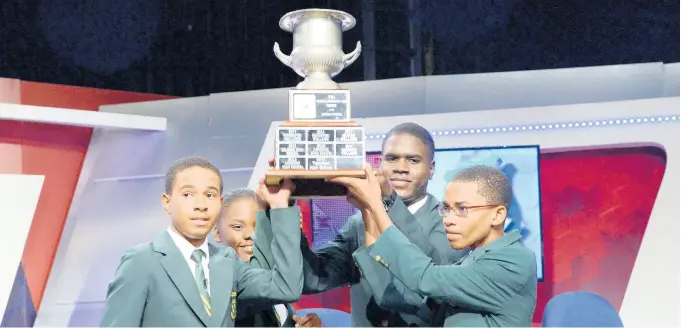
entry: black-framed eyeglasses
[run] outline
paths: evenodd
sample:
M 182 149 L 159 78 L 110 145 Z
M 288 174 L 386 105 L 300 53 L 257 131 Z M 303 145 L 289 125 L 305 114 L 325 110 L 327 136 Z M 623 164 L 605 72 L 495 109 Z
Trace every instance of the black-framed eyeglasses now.
M 496 204 L 479 205 L 473 206 L 459 206 L 451 207 L 441 203 L 438 207 L 437 210 L 440 216 L 445 217 L 451 214 L 461 217 L 467 217 L 469 211 L 474 209 L 489 208 L 496 207 L 502 205 Z

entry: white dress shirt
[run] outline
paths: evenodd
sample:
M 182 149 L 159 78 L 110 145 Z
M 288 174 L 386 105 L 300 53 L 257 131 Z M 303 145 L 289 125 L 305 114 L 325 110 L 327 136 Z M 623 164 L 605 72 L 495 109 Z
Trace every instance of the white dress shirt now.
M 288 315 L 287 307 L 283 304 L 276 304 L 274 306 L 277 316 L 279 320 L 279 326 L 281 327 L 285 321 Z
M 424 197 L 420 200 L 408 206 L 408 210 L 413 214 L 417 212 L 422 206 L 424 206 L 429 196 L 427 193 L 425 197 Z
M 195 277 L 195 267 L 196 263 L 190 258 L 195 249 L 199 249 L 204 252 L 204 256 L 202 260 L 202 264 L 206 281 L 207 290 L 210 296 L 209 261 L 209 253 L 208 244 L 206 240 L 204 243 L 198 247 L 193 246 L 193 245 L 177 232 L 169 226 L 168 232 L 177 247 L 180 251 L 188 266 L 193 276 Z

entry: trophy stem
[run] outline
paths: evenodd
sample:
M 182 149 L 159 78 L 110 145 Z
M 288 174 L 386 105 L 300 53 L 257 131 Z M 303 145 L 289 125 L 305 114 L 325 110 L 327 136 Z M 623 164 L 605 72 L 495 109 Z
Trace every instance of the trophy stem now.
M 307 75 L 304 81 L 300 82 L 296 87 L 298 89 L 309 89 L 326 90 L 341 89 L 339 84 L 332 80 L 328 72 L 322 71 L 310 71 Z

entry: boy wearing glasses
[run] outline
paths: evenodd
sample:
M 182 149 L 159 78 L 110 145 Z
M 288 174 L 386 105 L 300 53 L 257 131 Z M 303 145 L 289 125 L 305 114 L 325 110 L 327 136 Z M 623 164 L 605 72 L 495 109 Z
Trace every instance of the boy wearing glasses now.
M 466 250 L 454 250 L 449 246 L 441 219 L 437 212 L 439 201 L 427 193 L 427 185 L 434 172 L 435 164 L 434 152 L 435 146 L 431 133 L 416 123 L 404 123 L 394 127 L 385 136 L 382 147 L 382 160 L 377 172 L 382 181 L 384 199 L 378 194 L 381 208 L 388 212 L 394 224 L 411 242 L 436 263 L 448 263 L 456 261 L 466 254 Z M 340 230 L 337 236 L 319 249 L 313 251 L 304 238 L 300 249 L 303 254 L 304 264 L 304 281 L 303 294 L 315 294 L 350 285 L 352 326 L 359 327 L 379 326 L 388 327 L 423 326 L 427 324 L 420 318 L 408 314 L 416 312 L 410 301 L 400 300 L 404 286 L 397 278 L 393 279 L 388 271 L 378 267 L 388 276 L 384 281 L 388 292 L 378 295 L 372 294 L 371 290 L 353 260 L 354 253 L 362 253 L 357 256 L 368 256 L 369 248 L 364 247 L 366 234 L 364 224 L 367 218 L 360 215 L 352 215 Z M 257 243 L 270 239 L 274 232 L 269 228 L 265 217 L 262 223 L 258 221 L 255 235 L 262 236 Z M 273 256 L 271 252 L 264 250 L 253 253 L 256 261 Z M 416 301 L 421 301 L 421 296 Z
M 367 256 L 356 254 L 355 259 L 375 295 L 398 293 L 403 295 L 400 299 L 409 303 L 414 313 L 425 319 L 429 316 L 431 325 L 499 327 L 503 326 L 530 327 L 536 301 L 536 256 L 520 243 L 520 235 L 517 229 L 504 234 L 504 224 L 512 197 L 512 190 L 509 180 L 499 169 L 485 166 L 474 166 L 462 170 L 455 175 L 446 190 L 444 200 L 438 209 L 443 221 L 450 246 L 455 249 L 471 248 L 471 252 L 459 261 L 445 265 L 437 265 L 419 249 L 409 242 L 399 230 L 395 228 L 382 206 L 379 182 L 367 167 L 368 179 L 348 178 L 336 178 L 331 181 L 346 185 L 352 198 L 363 213 L 368 237 L 366 243 L 371 250 Z M 382 283 L 387 271 L 405 284 L 405 288 L 397 289 Z

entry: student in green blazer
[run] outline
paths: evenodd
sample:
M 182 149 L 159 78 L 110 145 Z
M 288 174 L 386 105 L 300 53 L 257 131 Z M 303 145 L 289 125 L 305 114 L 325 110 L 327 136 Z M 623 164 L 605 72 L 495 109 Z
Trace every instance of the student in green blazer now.
M 357 261 L 375 294 L 384 293 L 384 286 L 377 278 L 382 274 L 380 270 L 386 270 L 403 282 L 406 287 L 397 291 L 406 294 L 401 299 L 410 302 L 421 316 L 431 315 L 430 325 L 481 327 L 530 327 L 536 301 L 537 276 L 535 254 L 520 244 L 520 234 L 515 230 L 504 235 L 504 223 L 512 197 L 512 188 L 506 176 L 498 169 L 486 166 L 475 166 L 464 169 L 457 173 L 447 187 L 443 203 L 439 208 L 451 247 L 455 249 L 471 248 L 471 252 L 461 260 L 445 265 L 437 265 L 396 228 L 382 206 L 380 196 L 381 190 L 379 181 L 371 172 L 371 167 L 367 165 L 368 179 L 336 178 L 331 181 L 346 185 L 354 202 L 364 213 L 368 237 L 369 255 L 382 267 L 378 267 L 365 257 Z
M 440 216 L 437 211 L 439 201 L 427 193 L 427 185 L 433 174 L 435 165 L 434 156 L 435 147 L 431 134 L 424 128 L 414 123 L 405 123 L 397 126 L 387 133 L 382 149 L 382 162 L 379 171 L 384 177 L 382 206 L 388 209 L 388 214 L 394 223 L 412 243 L 436 263 L 449 263 L 462 257 L 466 252 L 451 249 L 448 244 Z M 351 285 L 351 315 L 352 325 L 357 327 L 378 326 L 419 326 L 425 324 L 421 318 L 407 313 L 397 306 L 403 303 L 390 297 L 374 298 L 370 289 L 354 262 L 352 254 L 365 244 L 365 234 L 364 221 L 360 212 L 349 218 L 336 237 L 320 249 L 313 252 L 304 236 L 301 248 L 304 260 L 304 285 L 303 294 L 314 294 L 345 286 Z M 266 231 L 267 225 L 258 223 L 255 235 L 272 236 L 272 231 Z M 398 279 L 390 279 L 391 283 L 397 286 L 404 285 Z M 401 297 L 397 292 L 392 297 Z
M 273 259 L 266 259 L 262 256 L 258 257 L 264 261 L 251 260 L 254 252 L 259 252 L 263 248 L 270 249 L 270 245 L 264 245 L 260 248 L 254 247 L 256 240 L 254 234 L 257 220 L 256 215 L 260 217 L 259 222 L 265 217 L 264 212 L 267 208 L 267 204 L 259 201 L 255 192 L 245 188 L 240 188 L 225 193 L 223 203 L 223 209 L 214 230 L 216 241 L 233 248 L 241 259 L 256 267 L 271 270 L 274 263 Z M 323 327 L 320 318 L 314 313 L 310 313 L 302 317 L 298 316 L 290 304 L 273 304 L 260 301 L 254 302 L 243 302 L 239 304 L 238 315 L 235 322 L 235 327 L 292 327 L 297 324 L 301 327 Z M 264 224 L 271 225 L 268 219 Z
M 288 179 L 280 188 L 266 188 L 262 183 L 259 190 L 262 199 L 270 205 L 272 225 L 278 232 L 272 243 L 272 249 L 278 256 L 272 270 L 256 268 L 240 260 L 232 248 L 207 243 L 206 238 L 218 218 L 222 205 L 222 178 L 218 169 L 207 160 L 197 157 L 179 159 L 171 166 L 166 175 L 165 192 L 162 196 L 163 209 L 172 217 L 169 228 L 158 235 L 153 241 L 132 247 L 125 252 L 113 280 L 109 286 L 101 325 L 124 327 L 158 327 L 171 326 L 194 327 L 232 327 L 237 314 L 237 304 L 241 301 L 262 299 L 280 303 L 290 303 L 300 298 L 302 287 L 302 260 L 300 252 L 290 252 L 300 244 L 299 211 L 298 207 L 289 207 L 289 197 L 294 186 Z

